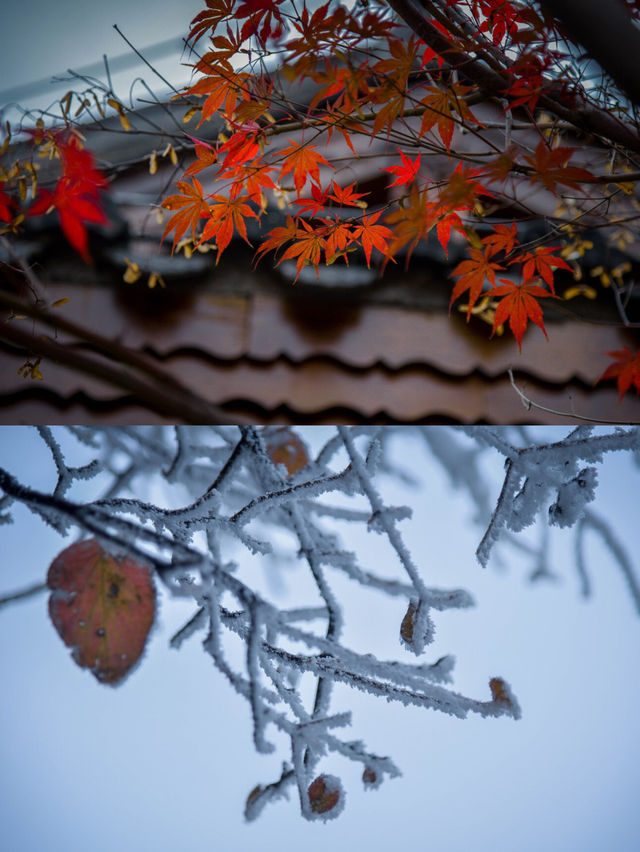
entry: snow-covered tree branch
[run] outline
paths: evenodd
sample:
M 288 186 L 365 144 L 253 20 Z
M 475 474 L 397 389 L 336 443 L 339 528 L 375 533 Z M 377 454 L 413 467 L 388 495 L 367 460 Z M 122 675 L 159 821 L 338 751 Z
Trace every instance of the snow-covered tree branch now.
M 296 789 L 302 815 L 311 820 L 337 817 L 346 804 L 341 779 L 325 770 L 345 759 L 361 766 L 363 785 L 372 788 L 401 773 L 390 758 L 373 750 L 350 734 L 359 724 L 350 711 L 332 708 L 335 683 L 393 702 L 441 711 L 456 716 L 521 716 L 518 701 L 504 678 L 491 676 L 486 694 L 470 697 L 452 688 L 453 656 L 428 657 L 442 610 L 472 607 L 474 599 L 463 589 L 430 586 L 430 567 L 414 560 L 401 530 L 412 509 L 385 502 L 384 481 L 390 474 L 405 482 L 408 499 L 419 465 L 413 457 L 396 460 L 390 449 L 398 436 L 416 436 L 453 484 L 469 497 L 478 531 L 477 561 L 485 568 L 515 548 L 531 556 L 534 580 L 549 575 L 549 544 L 552 527 L 570 527 L 575 538 L 576 568 L 584 595 L 590 590 L 586 535 L 595 531 L 620 567 L 640 613 L 638 571 L 611 523 L 591 507 L 597 497 L 598 469 L 614 453 L 624 453 L 630 462 L 640 454 L 640 429 L 598 429 L 582 427 L 537 441 L 538 433 L 522 428 L 336 427 L 313 456 L 301 432 L 285 427 L 175 427 L 39 428 L 32 440 L 44 442 L 50 458 L 51 486 L 45 491 L 28 484 L 12 464 L 0 468 L 0 522 L 9 523 L 19 503 L 68 540 L 48 572 L 50 618 L 77 662 L 103 683 L 119 684 L 139 661 L 154 615 L 156 583 L 170 595 L 192 603 L 192 615 L 170 641 L 176 649 L 197 634 L 216 667 L 251 710 L 253 742 L 258 753 L 277 753 L 287 742 L 281 773 L 271 782 L 257 785 L 246 800 L 245 817 L 255 819 L 267 803 Z M 352 648 L 344 638 L 346 613 L 340 591 L 346 579 L 355 588 L 405 600 L 403 617 L 397 621 L 398 659 L 379 659 L 366 648 Z M 365 565 L 337 527 L 362 528 L 386 541 L 396 564 Z M 286 606 L 259 582 L 258 565 L 265 564 L 272 575 L 295 561 L 295 606 Z M 504 457 L 504 480 L 500 491 L 486 476 L 485 459 Z M 44 585 L 7 591 L 0 604 L 8 604 L 44 589 Z M 537 522 L 537 537 L 524 538 L 521 531 Z M 420 659 L 407 661 L 407 650 Z

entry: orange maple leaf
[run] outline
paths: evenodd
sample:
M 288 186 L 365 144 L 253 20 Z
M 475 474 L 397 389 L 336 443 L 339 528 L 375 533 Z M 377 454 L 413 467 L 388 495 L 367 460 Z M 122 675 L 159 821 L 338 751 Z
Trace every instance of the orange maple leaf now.
M 326 240 L 325 256 L 327 265 L 331 265 L 338 257 L 343 256 L 348 266 L 348 257 L 347 253 L 349 245 L 353 240 L 351 223 L 339 220 L 322 219 L 321 221 L 325 224 L 326 230 L 323 235 Z
M 205 226 L 198 245 L 212 238 L 216 239 L 217 252 L 216 265 L 224 250 L 229 244 L 234 232 L 234 227 L 247 244 L 251 245 L 248 239 L 244 217 L 259 218 L 253 209 L 246 203 L 248 196 L 238 197 L 231 199 L 221 195 L 214 195 L 210 197 L 214 203 L 209 206 L 209 220 Z
M 233 179 L 230 189 L 230 198 L 234 199 L 244 190 L 252 202 L 262 209 L 266 209 L 267 203 L 263 188 L 277 189 L 268 172 L 275 170 L 262 162 L 261 158 L 257 158 L 250 164 L 246 164 L 237 167 L 232 171 Z
M 471 87 L 458 84 L 453 84 L 445 89 L 429 86 L 427 90 L 430 94 L 421 99 L 420 103 L 425 107 L 419 135 L 421 137 L 436 124 L 442 141 L 446 148 L 450 149 L 456 122 L 453 113 L 458 113 L 462 121 L 466 120 L 476 125 L 480 123 L 471 112 L 464 99 L 464 95 L 470 91 Z
M 403 206 L 399 206 L 386 216 L 385 222 L 394 226 L 392 230 L 393 240 L 389 251 L 389 255 L 394 255 L 408 244 L 407 265 L 412 253 L 421 238 L 425 238 L 433 224 L 431 209 L 433 205 L 429 203 L 427 190 L 419 191 L 414 183 L 409 198 Z
M 431 228 L 436 223 L 437 234 L 446 256 L 448 256 L 448 246 L 452 228 L 466 237 L 464 226 L 458 214 L 473 208 L 478 195 L 494 196 L 475 179 L 481 171 L 463 167 L 460 162 L 449 177 L 446 186 L 440 193 L 438 200 L 430 205 Z
M 407 82 L 417 60 L 420 42 L 412 36 L 408 42 L 395 38 L 387 37 L 390 54 L 389 58 L 379 60 L 373 66 L 373 71 L 384 80 L 383 84 L 369 90 L 368 94 L 370 102 L 382 105 L 375 118 L 372 131 L 374 137 L 380 133 L 386 127 L 388 136 L 396 119 L 401 115 L 405 106 Z
M 467 314 L 467 321 L 470 317 L 472 309 L 482 290 L 485 280 L 489 280 L 491 284 L 495 287 L 495 271 L 505 268 L 489 260 L 490 252 L 486 249 L 482 251 L 470 247 L 469 252 L 471 258 L 458 264 L 452 272 L 453 277 L 460 276 L 453 289 L 450 301 L 449 312 L 453 303 L 465 290 L 469 290 Z
M 241 72 L 237 74 L 222 68 L 222 73 L 212 67 L 202 66 L 202 61 L 195 67 L 207 75 L 184 91 L 183 95 L 208 95 L 203 105 L 201 117 L 197 126 L 198 128 L 217 111 L 222 111 L 229 116 L 233 115 L 239 97 L 246 100 L 250 99 L 250 94 L 247 88 L 248 74 Z
M 285 157 L 281 170 L 280 181 L 288 173 L 293 172 L 294 184 L 299 195 L 308 177 L 315 184 L 320 185 L 319 165 L 332 165 L 312 146 L 298 144 L 289 138 L 291 145 L 280 151 L 280 155 Z
M 371 91 L 370 98 L 371 103 L 382 103 L 383 105 L 376 114 L 371 133 L 373 138 L 381 134 L 386 126 L 387 131 L 387 139 L 389 139 L 392 127 L 396 121 L 403 112 L 405 108 L 406 95 L 404 89 L 393 86 L 390 83 Z
M 629 346 L 624 346 L 623 349 L 614 351 L 607 351 L 606 354 L 615 359 L 613 363 L 609 365 L 602 375 L 597 379 L 596 383 L 606 379 L 617 378 L 617 385 L 619 392 L 619 404 L 633 383 L 638 394 L 640 394 L 640 348 L 634 353 Z
M 189 177 L 198 174 L 199 172 L 216 164 L 218 158 L 217 151 L 210 145 L 195 139 L 195 153 L 197 158 L 184 172 L 183 177 Z
M 503 297 L 497 305 L 492 332 L 492 337 L 500 325 L 504 324 L 508 318 L 510 327 L 518 343 L 519 350 L 521 351 L 521 341 L 530 318 L 542 331 L 548 340 L 548 336 L 543 321 L 543 311 L 537 300 L 540 298 L 553 297 L 553 295 L 538 285 L 525 281 L 520 284 L 508 279 L 498 279 L 502 282 L 502 286 L 495 286 L 490 295 Z
M 367 261 L 367 265 L 370 269 L 370 264 L 371 252 L 374 247 L 383 254 L 385 258 L 393 260 L 388 249 L 388 242 L 393 236 L 392 232 L 387 226 L 375 224 L 382 213 L 380 211 L 369 216 L 363 216 L 361 221 L 354 226 L 352 235 L 354 241 L 359 240 L 364 250 Z
M 180 194 L 169 196 L 162 203 L 162 207 L 169 210 L 178 210 L 170 218 L 165 228 L 162 238 L 163 241 L 169 232 L 175 229 L 172 251 L 190 226 L 192 230 L 192 237 L 195 241 L 195 231 L 201 217 L 209 216 L 209 205 L 204 196 L 204 190 L 197 178 L 193 178 L 193 186 L 183 181 L 176 181 Z
M 507 150 L 502 152 L 494 159 L 489 160 L 482 171 L 484 175 L 499 182 L 505 182 L 512 172 L 516 163 L 517 151 L 514 146 L 510 146 Z
M 277 251 L 287 243 L 293 241 L 296 237 L 298 233 L 298 228 L 293 217 L 287 215 L 287 222 L 286 226 L 279 226 L 271 230 L 256 252 L 255 257 L 256 266 L 261 259 L 263 255 L 270 251 Z
M 304 228 L 298 228 L 295 237 L 296 241 L 284 252 L 278 265 L 286 259 L 297 258 L 297 269 L 296 282 L 304 265 L 310 265 L 315 267 L 317 276 L 322 251 L 326 251 L 327 241 L 322 233 L 303 220 L 299 220 Z

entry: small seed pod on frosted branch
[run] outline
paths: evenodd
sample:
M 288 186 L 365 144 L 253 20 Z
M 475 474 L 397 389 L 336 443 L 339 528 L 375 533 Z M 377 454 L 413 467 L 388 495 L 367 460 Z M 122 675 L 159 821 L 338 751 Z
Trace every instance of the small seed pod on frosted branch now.
M 588 586 L 584 535 L 596 532 L 623 569 L 635 602 L 640 606 L 640 593 L 631 560 L 607 523 L 590 509 L 598 483 L 596 467 L 611 451 L 640 451 L 640 429 L 593 432 L 579 427 L 557 441 L 536 443 L 534 435 L 518 430 L 338 427 L 312 453 L 313 435 L 288 427 L 174 427 L 39 429 L 32 441 L 44 444 L 54 476 L 48 491 L 39 491 L 20 480 L 20 455 L 0 444 L 6 467 L 0 462 L 0 521 L 9 522 L 14 504 L 21 504 L 63 536 L 79 534 L 80 542 L 66 546 L 54 560 L 49 583 L 56 601 L 52 619 L 64 642 L 73 648 L 77 662 L 113 684 L 141 657 L 160 593 L 192 604 L 193 613 L 169 643 L 176 649 L 199 634 L 205 652 L 240 699 L 248 703 L 256 751 L 274 756 L 283 737 L 292 749 L 275 780 L 254 785 L 246 800 L 245 819 L 254 820 L 268 803 L 288 798 L 295 788 L 303 818 L 313 820 L 335 819 L 345 807 L 346 793 L 333 768 L 344 760 L 355 763 L 367 790 L 401 774 L 389 756 L 380 756 L 352 734 L 359 720 L 332 708 L 336 683 L 390 702 L 439 711 L 463 720 L 468 715 L 521 717 L 515 693 L 502 677 L 490 677 L 484 696 L 469 697 L 452 689 L 454 658 L 446 653 L 431 661 L 425 651 L 434 640 L 439 612 L 474 605 L 466 590 L 426 586 L 427 568 L 412 555 L 403 534 L 412 510 L 387 503 L 383 477 L 399 469 L 391 448 L 398 438 L 418 437 L 435 462 L 468 495 L 478 521 L 489 520 L 477 557 L 486 565 L 494 546 L 514 546 L 524 518 L 545 518 L 542 544 L 525 547 L 543 569 L 551 523 L 576 526 L 580 575 Z M 365 605 L 370 591 L 398 601 L 403 618 L 377 622 L 377 637 L 391 649 L 388 660 L 372 653 L 368 633 L 362 650 L 345 641 L 351 607 Z M 258 588 L 255 574 L 280 572 L 284 563 L 295 572 L 295 605 L 284 606 L 282 597 Z M 489 451 L 505 457 L 505 478 L 492 513 L 489 494 L 500 489 L 496 481 L 479 488 L 480 455 Z M 360 559 L 359 549 L 370 535 L 385 541 L 385 560 Z M 126 624 L 132 643 L 118 648 L 117 671 L 108 655 L 110 634 Z M 399 632 L 402 649 L 397 659 L 393 649 Z M 20 593 L 0 599 L 1 604 L 25 595 Z M 401 443 L 401 462 L 409 445 Z M 405 494 L 408 477 L 400 477 Z

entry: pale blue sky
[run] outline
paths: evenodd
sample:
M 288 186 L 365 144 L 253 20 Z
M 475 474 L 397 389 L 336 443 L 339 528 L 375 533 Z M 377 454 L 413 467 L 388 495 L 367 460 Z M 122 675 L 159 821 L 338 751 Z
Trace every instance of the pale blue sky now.
M 258 757 L 253 750 L 248 706 L 230 688 L 203 651 L 197 634 L 179 652 L 167 650 L 169 636 L 190 615 L 189 605 L 163 599 L 158 623 L 140 668 L 117 690 L 103 686 L 74 665 L 47 617 L 45 596 L 0 610 L 0 821 L 5 847 L 13 852 L 115 852 L 204 850 L 303 849 L 307 852 L 361 848 L 373 852 L 402 847 L 447 852 L 562 852 L 566 850 L 635 852 L 640 829 L 637 794 L 640 783 L 640 683 L 636 673 L 640 623 L 616 566 L 597 543 L 591 552 L 594 599 L 582 602 L 570 560 L 570 532 L 556 531 L 553 546 L 561 583 L 532 586 L 523 582 L 527 567 L 514 557 L 506 571 L 482 570 L 472 556 L 480 531 L 469 522 L 470 507 L 412 439 L 395 447 L 404 464 L 424 477 L 425 486 L 415 494 L 387 480 L 382 491 L 392 504 L 412 503 L 416 516 L 400 526 L 427 583 L 468 588 L 478 601 L 476 609 L 435 614 L 437 638 L 427 657 L 455 653 L 454 688 L 467 695 L 488 698 L 487 679 L 500 674 L 510 682 L 523 708 L 523 719 L 452 719 L 443 714 L 393 705 L 337 687 L 333 710 L 353 710 L 353 735 L 377 753 L 391 755 L 404 776 L 366 794 L 352 765 L 332 757 L 322 769 L 341 776 L 347 790 L 346 810 L 337 822 L 321 826 L 302 821 L 295 800 L 268 806 L 256 824 L 243 824 L 243 802 L 255 783 L 273 781 L 288 754 L 284 743 L 276 756 Z M 0 592 L 43 578 L 51 559 L 62 547 L 59 537 L 20 509 L 15 526 L 0 529 L 4 555 L 0 567 Z M 347 603 L 347 644 L 391 658 L 402 656 L 395 629 L 386 634 L 385 624 L 400 622 L 402 605 L 372 593 L 363 596 L 336 582 Z M 596 508 L 613 516 L 639 570 L 637 551 L 638 470 L 621 453 L 602 464 Z M 51 482 L 50 462 L 31 429 L 3 427 L 0 433 L 0 463 L 42 486 Z M 364 533 L 351 541 L 366 566 L 386 571 L 386 552 L 379 536 Z M 283 573 L 289 591 L 282 598 L 296 604 L 296 567 Z M 498 493 L 499 464 L 492 493 Z M 317 442 L 322 432 L 307 433 Z

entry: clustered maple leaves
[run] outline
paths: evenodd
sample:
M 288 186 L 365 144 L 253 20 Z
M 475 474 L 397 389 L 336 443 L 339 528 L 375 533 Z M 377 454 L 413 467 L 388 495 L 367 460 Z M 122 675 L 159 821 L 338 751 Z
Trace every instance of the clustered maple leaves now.
M 450 305 L 464 295 L 467 320 L 475 313 L 492 323 L 492 336 L 508 324 L 520 348 L 529 320 L 545 332 L 542 300 L 556 299 L 555 274 L 559 270 L 576 274 L 563 245 L 546 235 L 529 243 L 509 211 L 509 199 L 543 191 L 563 205 L 567 190 L 597 206 L 588 189 L 607 183 L 575 160 L 578 147 L 566 145 L 555 128 L 545 129 L 543 108 L 549 91 L 570 107 L 585 91 L 562 70 L 573 58 L 558 24 L 535 4 L 494 0 L 424 0 L 418 35 L 400 27 L 407 10 L 400 0 L 362 0 L 349 8 L 337 0 L 330 0 L 314 10 L 287 0 L 206 0 L 206 8 L 193 19 L 188 38 L 196 80 L 179 95 L 188 108 L 185 121 L 199 114 L 198 129 L 216 115 L 226 126 L 214 143 L 185 133 L 196 154 L 161 207 L 170 213 L 162 239 L 174 234 L 172 250 L 214 247 L 219 261 L 235 234 L 248 244 L 247 219 L 260 220 L 274 202 L 287 209 L 286 224 L 267 230 L 255 253 L 255 263 L 274 253 L 277 264 L 295 261 L 297 280 L 305 268 L 348 261 L 353 252 L 362 251 L 368 268 L 377 262 L 383 270 L 403 253 L 408 263 L 418 244 L 434 232 L 447 258 L 452 240 L 467 247 L 468 258 L 455 265 Z M 41 189 L 27 216 L 55 208 L 68 241 L 89 261 L 86 224 L 104 222 L 98 195 L 106 181 L 69 127 L 63 131 L 42 131 L 34 144 L 50 148 L 61 161 L 61 175 L 53 192 Z M 475 107 L 487 94 L 465 77 L 465 67 L 474 54 L 502 72 L 503 87 L 493 99 L 506 127 L 523 114 L 538 144 L 526 144 L 509 129 L 498 145 Z M 357 181 L 341 181 L 342 169 L 324 156 L 334 135 L 342 138 L 353 160 L 398 154 L 399 163 L 380 168 L 387 176 L 388 200 L 369 209 L 369 193 L 360 192 Z M 609 355 L 615 359 L 600 379 L 617 378 L 621 397 L 633 384 L 638 390 L 638 353 L 626 348 Z M 0 218 L 11 228 L 18 224 L 16 200 L 4 191 L 0 173 Z M 429 157 L 448 157 L 451 167 L 446 176 L 432 177 Z M 313 90 L 304 106 L 290 93 L 310 82 Z M 466 138 L 480 140 L 483 148 L 464 152 L 457 143 Z M 385 153 L 371 153 L 371 143 L 386 140 Z M 605 200 L 626 189 L 612 180 L 614 188 Z
M 206 9 L 193 19 L 188 41 L 195 52 L 206 35 L 210 44 L 193 67 L 199 78 L 182 93 L 189 100 L 205 98 L 191 113 L 200 111 L 199 127 L 218 113 L 228 128 L 215 145 L 194 138 L 196 159 L 177 183 L 178 193 L 167 197 L 161 205 L 172 213 L 163 236 L 173 233 L 173 250 L 187 234 L 196 246 L 214 241 L 220 258 L 235 232 L 248 243 L 245 219 L 259 219 L 268 207 L 267 192 L 285 195 L 290 212 L 285 224 L 268 231 L 256 252 L 256 261 L 273 252 L 278 261 L 295 260 L 298 278 L 305 266 L 330 265 L 361 248 L 369 268 L 374 250 L 380 254 L 382 269 L 403 250 L 408 258 L 434 228 L 446 257 L 453 231 L 468 244 L 468 258 L 454 267 L 451 304 L 465 294 L 467 318 L 492 302 L 493 334 L 508 322 L 520 348 L 529 319 L 546 334 L 541 300 L 557 298 L 553 278 L 557 270 L 574 271 L 561 254 L 562 245 L 521 245 L 516 222 L 494 224 L 492 232 L 479 238 L 470 221 L 481 208 L 481 198 L 496 200 L 496 187 L 516 178 L 558 196 L 566 188 L 579 193 L 596 178 L 590 171 L 571 162 L 575 150 L 541 133 L 533 154 L 512 144 L 477 168 L 461 158 L 444 181 L 430 181 L 421 150 L 413 158 L 404 146 L 456 156 L 452 148 L 455 132 L 463 127 L 468 132 L 485 127 L 472 111 L 474 90 L 443 65 L 455 66 L 456 55 L 476 46 L 472 40 L 489 38 L 493 46 L 516 54 L 504 94 L 504 111 L 526 110 L 535 129 L 534 112 L 549 83 L 544 73 L 559 57 L 548 20 L 532 7 L 498 0 L 447 1 L 446 6 L 463 8 L 476 25 L 476 33 L 453 32 L 434 4 L 427 4 L 434 17 L 428 21 L 445 44 L 440 53 L 413 34 L 408 38 L 392 15 L 393 3 L 369 2 L 349 8 L 332 0 L 314 11 L 278 0 L 206 0 Z M 330 142 L 334 133 L 339 133 L 356 159 L 375 138 L 405 139 L 405 146 L 397 145 L 400 164 L 381 168 L 394 178 L 386 187 L 397 191 L 393 201 L 372 212 L 355 182 L 341 187 L 320 147 Z M 305 114 L 287 108 L 279 85 L 311 80 L 316 89 Z M 264 66 L 264 59 L 276 51 L 281 56 L 281 81 Z M 281 145 L 278 137 L 290 127 L 302 130 L 302 136 Z M 197 176 L 206 170 L 218 191 L 209 194 Z M 413 114 L 421 123 L 409 133 L 406 119 Z M 245 62 L 252 50 L 261 55 L 260 65 Z M 613 364 L 601 378 L 618 376 Z M 629 383 L 618 382 L 622 396 Z

